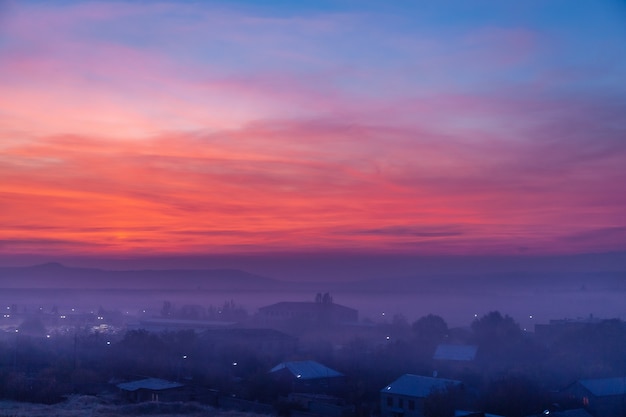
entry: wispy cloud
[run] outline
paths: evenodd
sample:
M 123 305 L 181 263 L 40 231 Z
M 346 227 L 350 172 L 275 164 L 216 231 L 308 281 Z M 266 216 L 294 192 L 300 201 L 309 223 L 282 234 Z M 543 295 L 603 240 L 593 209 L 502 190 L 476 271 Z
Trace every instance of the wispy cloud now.
M 62 5 L 16 4 L 3 21 L 4 40 L 0 48 L 0 226 L 5 251 L 50 251 L 57 241 L 59 250 L 129 252 L 149 250 L 166 253 L 253 250 L 356 250 L 456 252 L 560 252 L 625 248 L 620 233 L 590 236 L 591 230 L 619 230 L 624 226 L 626 137 L 624 89 L 611 82 L 626 65 L 618 58 L 613 65 L 566 64 L 577 57 L 560 48 L 568 41 L 538 24 L 464 22 L 448 32 L 434 26 L 413 27 L 401 16 L 352 10 L 288 15 L 256 13 L 254 8 L 219 8 L 199 5 L 80 2 Z M 607 78 L 604 84 L 575 75 L 590 72 Z M 556 76 L 567 70 L 571 76 L 564 81 Z

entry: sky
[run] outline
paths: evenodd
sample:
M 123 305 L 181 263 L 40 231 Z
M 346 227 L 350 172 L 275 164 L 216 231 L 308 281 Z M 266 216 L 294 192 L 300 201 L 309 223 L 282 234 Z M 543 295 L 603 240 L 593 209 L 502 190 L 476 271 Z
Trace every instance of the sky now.
M 626 251 L 626 4 L 621 1 L 342 1 L 0 1 L 0 256 L 5 262 L 30 256 L 48 259 L 68 257 L 112 258 L 321 253 L 406 256 L 555 256 Z

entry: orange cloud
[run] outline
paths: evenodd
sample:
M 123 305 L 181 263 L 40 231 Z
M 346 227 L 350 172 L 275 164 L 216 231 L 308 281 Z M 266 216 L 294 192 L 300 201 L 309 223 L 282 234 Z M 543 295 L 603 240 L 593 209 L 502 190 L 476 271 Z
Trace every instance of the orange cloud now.
M 16 6 L 16 12 L 2 22 L 7 41 L 0 48 L 0 250 L 6 253 L 192 253 L 291 250 L 343 250 L 436 253 L 508 253 L 522 248 L 535 253 L 626 249 L 623 237 L 625 195 L 624 101 L 620 95 L 587 94 L 581 86 L 568 94 L 547 88 L 548 75 L 530 86 L 521 84 L 525 76 L 544 69 L 527 66 L 545 51 L 540 34 L 523 29 L 487 29 L 441 38 L 420 38 L 373 25 L 376 15 L 342 14 L 283 18 L 259 17 L 197 5 L 74 3 L 62 7 Z M 468 47 L 458 50 L 456 40 Z
M 542 155 L 543 144 L 475 142 L 471 147 L 457 141 L 440 142 L 436 132 L 347 126 L 338 122 L 258 123 L 242 129 L 205 134 L 170 134 L 134 141 L 75 136 L 59 136 L 18 144 L 6 150 L 0 174 L 6 180 L 0 187 L 5 252 L 64 250 L 133 253 L 148 251 L 168 253 L 220 251 L 311 250 L 318 248 L 389 251 L 456 252 L 511 251 L 520 246 L 559 251 L 568 249 L 566 235 L 614 225 L 619 214 L 608 195 L 614 185 L 595 186 L 606 174 L 575 184 L 571 182 L 580 173 L 563 163 L 559 173 L 547 165 L 553 153 Z M 595 223 L 579 224 L 584 216 Z M 561 238 L 560 248 L 549 248 Z

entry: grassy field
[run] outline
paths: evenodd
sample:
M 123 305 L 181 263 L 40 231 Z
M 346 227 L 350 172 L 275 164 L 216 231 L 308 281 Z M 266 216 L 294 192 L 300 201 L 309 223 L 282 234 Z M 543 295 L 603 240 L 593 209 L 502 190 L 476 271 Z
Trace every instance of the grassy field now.
M 257 417 L 260 415 L 233 411 L 217 410 L 211 407 L 195 403 L 146 403 L 122 405 L 107 404 L 97 397 L 87 396 L 75 396 L 62 403 L 51 405 L 26 403 L 10 401 L 0 401 L 0 417 L 111 417 L 147 415 L 157 417 Z

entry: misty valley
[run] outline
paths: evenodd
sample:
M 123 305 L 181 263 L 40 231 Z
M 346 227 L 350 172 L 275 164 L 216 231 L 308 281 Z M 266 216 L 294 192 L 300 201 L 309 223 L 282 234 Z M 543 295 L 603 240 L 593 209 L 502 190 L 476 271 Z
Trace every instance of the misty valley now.
M 626 0 L 451 0 L 391 1 L 369 0 L 0 0 L 0 417 L 538 417 L 626 417 Z
M 132 277 L 130 272 L 78 269 L 51 264 L 25 268 L 0 268 L 0 309 L 0 394 L 5 400 L 49 404 L 46 412 L 70 415 L 66 404 L 87 404 L 92 416 L 146 413 L 205 415 L 226 410 L 275 415 L 349 417 L 479 416 L 484 415 L 517 416 L 547 415 L 580 416 L 623 416 L 626 394 L 626 333 L 623 278 L 620 274 L 587 277 L 559 287 L 558 280 L 525 279 L 525 285 L 511 279 L 510 285 L 494 285 L 490 277 L 464 285 L 461 277 L 449 276 L 448 284 L 412 286 L 394 279 L 357 283 L 286 283 L 235 271 L 160 271 L 153 274 L 178 274 L 178 280 L 151 281 Z M 53 276 L 58 288 L 47 288 L 39 283 L 49 282 Z M 204 274 L 216 280 L 205 279 L 201 288 L 195 280 Z

